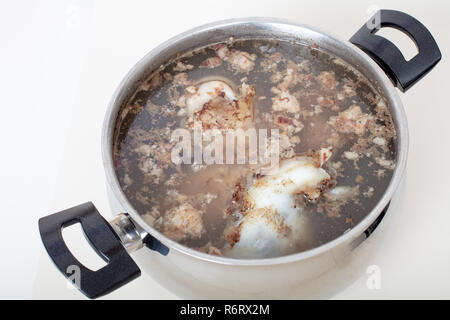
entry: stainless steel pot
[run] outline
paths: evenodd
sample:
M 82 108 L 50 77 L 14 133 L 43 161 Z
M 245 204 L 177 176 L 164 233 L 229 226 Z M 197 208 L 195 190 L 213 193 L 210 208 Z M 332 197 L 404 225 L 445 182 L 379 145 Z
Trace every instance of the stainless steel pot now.
M 273 297 L 276 292 L 278 297 L 286 296 L 291 290 L 328 272 L 348 257 L 352 250 L 371 234 L 385 214 L 389 203 L 398 187 L 405 169 L 408 147 L 408 130 L 404 110 L 395 86 L 405 91 L 435 66 L 442 56 L 432 36 L 422 24 L 408 15 L 396 11 L 382 10 L 353 36 L 349 42 L 340 40 L 314 28 L 278 19 L 266 18 L 251 18 L 227 20 L 206 25 L 190 30 L 167 41 L 149 53 L 133 67 L 120 84 L 112 98 L 104 122 L 102 140 L 103 160 L 112 207 L 119 212 L 124 212 L 109 223 L 101 217 L 91 202 L 40 219 L 39 224 L 42 240 L 50 256 L 61 272 L 67 276 L 68 267 L 75 265 L 79 267 L 81 279 L 79 289 L 90 298 L 95 298 L 117 288 L 138 276 L 141 271 L 128 253 L 138 250 L 133 256 L 148 273 L 165 286 L 182 296 L 211 298 L 244 297 Z M 236 39 L 256 38 L 293 40 L 311 45 L 315 44 L 346 61 L 371 80 L 373 85 L 386 97 L 398 133 L 397 164 L 392 179 L 382 198 L 369 214 L 360 223 L 338 238 L 319 247 L 304 252 L 276 258 L 248 260 L 241 260 L 210 255 L 189 248 L 170 239 L 147 224 L 127 199 L 120 186 L 113 167 L 112 148 L 114 126 L 119 109 L 144 79 L 175 55 L 207 45 L 225 41 L 232 36 Z M 70 252 L 61 237 L 61 229 L 76 222 L 80 222 L 90 243 L 109 264 L 96 272 L 86 269 Z M 375 35 L 377 28 L 386 26 L 396 27 L 410 36 L 417 43 L 419 54 L 407 62 L 397 48 L 388 40 Z

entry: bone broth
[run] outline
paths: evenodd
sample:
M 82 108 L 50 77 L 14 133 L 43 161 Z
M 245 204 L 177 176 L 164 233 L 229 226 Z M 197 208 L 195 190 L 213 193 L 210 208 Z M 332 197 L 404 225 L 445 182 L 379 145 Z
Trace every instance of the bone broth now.
M 396 133 L 387 103 L 368 80 L 342 60 L 316 47 L 288 41 L 231 40 L 225 43 L 216 44 L 174 57 L 142 83 L 121 109 L 116 122 L 113 150 L 117 177 L 129 201 L 148 223 L 170 238 L 189 247 L 211 254 L 243 259 L 276 257 L 308 250 L 335 239 L 360 222 L 381 198 L 391 178 L 395 165 Z

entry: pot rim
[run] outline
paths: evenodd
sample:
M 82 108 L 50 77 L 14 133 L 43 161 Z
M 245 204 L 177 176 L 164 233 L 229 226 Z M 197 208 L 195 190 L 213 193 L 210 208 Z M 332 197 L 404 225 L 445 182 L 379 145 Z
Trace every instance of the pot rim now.
M 223 20 L 203 25 L 186 31 L 164 42 L 152 50 L 133 66 L 117 87 L 109 103 L 104 120 L 102 132 L 102 152 L 103 164 L 108 184 L 120 204 L 137 224 L 147 232 L 170 248 L 194 258 L 214 263 L 237 266 L 267 266 L 295 262 L 308 259 L 336 249 L 357 239 L 375 220 L 390 201 L 401 180 L 405 170 L 408 150 L 408 130 L 406 116 L 398 92 L 382 69 L 364 52 L 349 42 L 310 26 L 289 21 L 285 19 L 262 17 L 249 17 Z M 390 182 L 381 199 L 366 217 L 355 226 L 337 238 L 322 245 L 306 251 L 279 257 L 259 259 L 239 259 L 216 256 L 201 252 L 183 245 L 169 238 L 155 229 L 144 221 L 128 200 L 121 188 L 114 169 L 112 153 L 112 145 L 115 123 L 118 111 L 127 92 L 136 81 L 136 74 L 141 74 L 144 68 L 148 68 L 152 61 L 169 48 L 184 40 L 195 37 L 204 32 L 222 30 L 228 28 L 242 27 L 242 25 L 272 28 L 279 32 L 281 29 L 292 38 L 306 35 L 312 36 L 321 41 L 325 40 L 339 49 L 349 51 L 358 63 L 349 63 L 359 71 L 363 68 L 372 73 L 375 78 L 368 78 L 374 82 L 384 95 L 388 103 L 397 130 L 397 162 Z M 154 65 L 152 73 L 160 66 Z M 224 37 L 222 41 L 228 39 Z

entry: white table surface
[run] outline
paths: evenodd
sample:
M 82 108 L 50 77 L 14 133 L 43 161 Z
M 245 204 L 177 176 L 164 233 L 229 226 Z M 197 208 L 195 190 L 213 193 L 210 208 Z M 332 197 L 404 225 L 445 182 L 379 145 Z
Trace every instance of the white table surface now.
M 123 76 L 144 54 L 168 38 L 195 26 L 221 19 L 250 16 L 268 16 L 285 18 L 318 27 L 346 40 L 367 20 L 372 6 L 402 10 L 416 17 L 430 29 L 443 53 L 443 60 L 430 74 L 401 97 L 406 110 L 410 131 L 410 147 L 407 173 L 388 227 L 385 227 L 383 248 L 373 254 L 367 262 L 380 266 L 382 285 L 380 290 L 369 290 L 366 285 L 368 274 L 358 274 L 355 281 L 336 294 L 333 298 L 450 298 L 450 172 L 448 168 L 450 128 L 450 107 L 447 96 L 450 89 L 448 78 L 450 67 L 447 57 L 450 51 L 450 7 L 446 1 L 314 1 L 260 0 L 254 1 L 230 0 L 226 2 L 200 1 L 82 1 L 56 0 L 52 1 L 13 1 L 0 3 L 0 34 L 2 41 L 0 77 L 2 92 L 2 156 L 0 160 L 2 232 L 0 242 L 0 298 L 84 298 L 75 290 L 68 289 L 63 278 L 49 260 L 39 239 L 36 220 L 40 217 L 91 200 L 108 220 L 111 215 L 106 195 L 100 148 L 101 125 L 108 101 Z M 116 299 L 168 299 L 177 297 L 145 275 L 106 297 Z M 403 38 L 391 36 L 401 43 Z

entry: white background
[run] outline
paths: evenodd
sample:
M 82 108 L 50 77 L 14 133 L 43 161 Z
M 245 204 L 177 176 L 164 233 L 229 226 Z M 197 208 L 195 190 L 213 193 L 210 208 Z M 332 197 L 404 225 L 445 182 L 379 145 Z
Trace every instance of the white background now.
M 416 17 L 430 29 L 442 51 L 443 60 L 429 75 L 402 96 L 410 129 L 410 151 L 406 177 L 395 212 L 396 220 L 390 228 L 395 228 L 389 244 L 376 260 L 386 278 L 382 289 L 375 293 L 365 288 L 364 274 L 335 298 L 450 298 L 450 186 L 449 156 L 450 120 L 449 90 L 450 8 L 447 1 L 289 1 L 285 0 L 172 1 L 78 1 L 56 0 L 52 1 L 2 1 L 0 5 L 0 91 L 1 105 L 0 210 L 1 214 L 0 251 L 0 298 L 82 298 L 77 291 L 66 290 L 63 279 L 46 257 L 38 235 L 37 222 L 39 217 L 91 200 L 107 218 L 111 215 L 106 196 L 100 149 L 101 126 L 108 101 L 123 76 L 144 54 L 168 38 L 195 26 L 221 19 L 250 16 L 268 16 L 285 18 L 318 27 L 346 40 L 368 19 L 370 6 L 402 10 Z M 143 277 L 109 297 L 115 298 L 174 298 L 172 294 Z M 392 35 L 402 45 L 408 46 L 408 42 Z

